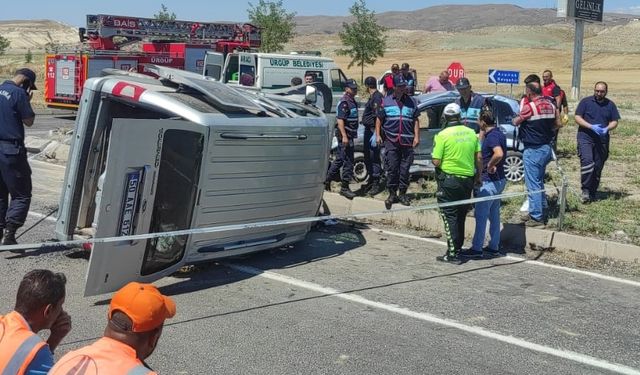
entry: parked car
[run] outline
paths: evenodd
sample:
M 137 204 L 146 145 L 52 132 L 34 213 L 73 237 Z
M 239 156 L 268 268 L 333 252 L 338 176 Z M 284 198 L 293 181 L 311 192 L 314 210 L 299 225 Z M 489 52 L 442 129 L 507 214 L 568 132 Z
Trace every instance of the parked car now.
M 420 144 L 415 152 L 414 161 L 410 169 L 411 176 L 419 176 L 433 173 L 435 168 L 431 160 L 431 155 L 433 148 L 433 141 L 436 134 L 442 130 L 441 116 L 445 106 L 453 102 L 459 97 L 459 93 L 455 91 L 423 94 L 414 97 L 418 102 L 418 108 L 420 112 Z M 518 128 L 512 125 L 511 120 L 519 111 L 519 103 L 514 99 L 500 95 L 490 94 L 482 94 L 491 106 L 498 125 L 507 138 L 507 154 L 505 160 L 505 170 L 506 178 L 512 182 L 521 181 L 524 177 L 524 165 L 522 157 L 523 145 L 517 140 Z M 367 172 L 364 166 L 363 142 L 364 128 L 359 126 L 358 135 L 355 145 L 354 179 L 358 182 L 364 182 L 368 177 Z M 333 152 L 337 147 L 337 140 L 334 136 L 332 147 Z

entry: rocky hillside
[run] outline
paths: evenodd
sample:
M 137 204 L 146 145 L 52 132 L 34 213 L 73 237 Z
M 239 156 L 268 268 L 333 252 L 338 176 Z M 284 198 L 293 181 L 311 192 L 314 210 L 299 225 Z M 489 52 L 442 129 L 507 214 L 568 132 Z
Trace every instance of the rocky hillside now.
M 50 43 L 61 45 L 72 45 L 78 43 L 78 29 L 56 21 L 48 20 L 13 20 L 11 21 L 0 21 L 0 34 L 11 42 L 9 49 L 14 50 L 39 50 L 44 49 L 47 44 Z

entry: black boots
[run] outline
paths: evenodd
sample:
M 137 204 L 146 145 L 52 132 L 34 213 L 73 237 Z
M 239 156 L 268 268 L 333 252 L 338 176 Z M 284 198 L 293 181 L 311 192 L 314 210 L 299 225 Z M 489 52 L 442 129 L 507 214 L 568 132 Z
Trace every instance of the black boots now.
M 389 196 L 388 197 L 385 201 L 385 208 L 389 210 L 390 208 L 391 210 L 392 205 L 398 201 L 397 198 L 396 192 L 394 190 L 393 192 L 389 192 Z
M 366 192 L 366 194 L 370 196 L 374 196 L 382 192 L 383 191 L 379 181 L 375 180 L 374 180 L 368 188 Z
M 400 195 L 398 198 L 399 203 L 400 203 L 405 206 L 410 206 L 410 200 L 408 196 L 406 194 L 406 190 L 404 191 L 400 191 Z
M 16 231 L 18 229 L 12 226 L 8 225 L 4 230 L 3 236 L 2 245 L 13 245 L 17 244 L 15 237 Z
M 2 245 L 16 245 L 17 243 L 15 236 L 16 235 L 16 231 L 18 228 L 11 225 L 7 225 L 7 226 L 4 230 L 4 234 L 0 234 L 0 238 L 2 238 Z M 9 251 L 13 253 L 17 253 L 21 254 L 25 252 L 24 250 L 11 250 Z
M 352 192 L 349 186 L 349 183 L 344 183 L 343 181 L 339 194 L 350 200 L 352 200 L 355 196 L 356 198 L 356 193 Z

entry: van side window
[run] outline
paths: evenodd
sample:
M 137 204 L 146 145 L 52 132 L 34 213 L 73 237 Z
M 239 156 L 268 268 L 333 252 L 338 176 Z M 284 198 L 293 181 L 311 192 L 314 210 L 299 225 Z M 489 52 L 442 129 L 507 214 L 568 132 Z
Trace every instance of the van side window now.
M 226 67 L 226 71 L 225 82 L 231 82 L 238 83 L 240 74 L 239 69 L 239 59 L 238 55 L 229 55 L 228 66 Z
M 323 71 L 305 71 L 304 77 L 305 75 L 305 77 L 309 75 L 313 77 L 314 79 L 313 83 L 317 83 L 319 82 L 324 83 L 324 76 Z
M 339 69 L 332 69 L 331 71 L 332 91 L 335 92 L 340 92 L 344 91 L 345 84 L 347 79 L 343 72 Z

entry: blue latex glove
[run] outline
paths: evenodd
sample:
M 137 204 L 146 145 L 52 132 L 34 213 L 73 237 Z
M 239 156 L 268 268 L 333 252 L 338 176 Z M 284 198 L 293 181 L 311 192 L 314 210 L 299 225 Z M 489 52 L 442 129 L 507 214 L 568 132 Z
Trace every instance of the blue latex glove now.
M 597 134 L 601 136 L 603 136 L 607 132 L 603 133 L 603 129 L 600 124 L 593 124 L 591 125 L 590 126 L 591 130 L 595 132 Z M 605 127 L 604 129 L 606 129 Z
M 371 148 L 376 148 L 378 147 L 377 142 L 376 135 L 377 134 L 373 133 L 370 139 L 370 144 Z

